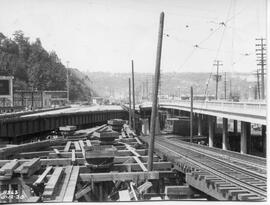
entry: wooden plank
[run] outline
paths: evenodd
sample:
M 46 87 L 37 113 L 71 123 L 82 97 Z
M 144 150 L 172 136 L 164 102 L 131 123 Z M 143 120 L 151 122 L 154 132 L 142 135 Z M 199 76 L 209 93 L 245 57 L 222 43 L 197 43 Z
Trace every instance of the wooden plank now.
M 137 196 L 133 186 L 136 184 L 132 181 L 131 180 L 130 185 L 131 190 L 130 195 L 131 200 L 133 198 L 137 201 L 138 201 L 138 197 Z
M 43 194 L 43 197 L 47 199 L 51 199 L 51 198 L 53 195 L 56 189 L 57 185 L 57 184 L 60 180 L 63 174 L 63 167 L 56 167 L 53 173 L 45 187 Z
M 118 156 L 130 156 L 134 155 L 138 157 L 142 156 L 143 155 L 145 156 L 147 152 L 147 150 L 145 149 L 139 149 L 135 150 L 134 148 L 130 147 L 129 150 L 118 150 L 117 153 Z
M 42 166 L 66 166 L 71 165 L 72 161 L 72 152 L 64 152 L 66 153 L 61 152 L 60 155 L 60 156 L 64 158 L 57 158 L 44 159 L 40 159 L 41 165 Z M 133 160 L 132 156 L 116 156 L 114 159 L 114 163 L 117 164 L 122 163 L 131 158 Z M 82 158 L 83 156 L 81 152 L 75 152 L 76 160 L 78 163 L 83 165 L 84 163 L 84 159 Z M 144 163 L 147 162 L 148 156 L 141 156 L 140 158 Z M 11 161 L 12 160 L 0 160 L 0 164 L 2 164 L 2 166 L 7 163 Z M 19 162 L 21 164 L 28 161 L 30 159 L 20 159 Z M 154 161 L 157 162 L 159 161 L 159 158 L 156 156 L 153 157 Z M 57 157 L 58 156 L 54 153 L 53 153 L 55 157 Z
M 84 146 L 85 146 L 82 140 L 79 140 L 79 143 L 82 151 L 83 157 L 84 159 L 85 157 L 85 151 Z
M 76 158 L 75 151 L 76 150 L 72 149 L 72 160 L 71 158 L 72 163 L 75 163 L 76 162 Z
M 78 141 L 74 141 L 73 144 L 74 142 L 75 149 L 76 151 L 80 151 L 81 149 L 79 144 Z
M 133 158 L 140 166 L 143 171 L 148 171 L 148 170 L 145 166 L 137 156 L 133 156 Z
M 61 188 L 59 195 L 51 202 L 62 202 L 65 195 L 66 191 L 68 187 L 69 182 L 71 175 L 73 167 L 71 166 L 67 166 L 64 171 L 65 175 L 63 181 L 57 185 L 58 189 L 61 187 Z
M 195 193 L 194 192 L 189 186 L 165 186 L 165 195 L 168 196 L 189 196 Z
M 134 137 L 134 138 L 137 142 L 138 144 L 142 145 L 143 143 L 137 138 L 139 137 Z
M 83 149 L 85 145 L 83 141 L 81 140 L 79 140 L 79 144 L 81 148 L 82 149 Z
M 80 180 L 83 181 L 89 181 L 93 180 L 93 182 L 112 181 L 123 181 L 132 180 L 135 178 L 139 180 L 155 179 L 159 179 L 160 173 L 161 172 L 156 171 L 153 171 L 149 172 L 123 172 L 117 173 L 113 172 L 107 173 L 92 173 L 80 174 Z
M 7 163 L 2 167 L 1 166 L 0 173 L 2 175 L 7 175 L 11 176 L 12 175 L 15 168 L 19 165 L 19 161 L 17 159 L 13 159 L 15 160 L 10 161 Z
M 121 190 L 123 191 L 119 191 L 119 201 L 131 201 L 130 197 L 129 192 L 128 190 Z
M 138 187 L 139 194 L 140 193 L 142 193 L 149 189 L 151 186 L 152 188 L 152 183 L 148 181 L 145 182 L 145 183 Z
M 44 180 L 45 178 L 51 170 L 52 168 L 52 166 L 47 167 L 46 169 L 39 177 L 34 183 L 34 185 L 36 185 L 41 184 Z
M 66 144 L 65 149 L 64 147 L 64 152 L 68 152 L 70 148 L 71 144 L 71 141 L 68 141 Z
M 22 202 L 31 203 L 35 203 L 40 202 L 40 197 L 38 196 L 32 196 L 27 199 Z
M 76 186 L 79 174 L 79 166 L 74 166 L 72 170 L 72 171 L 68 185 L 63 200 L 63 202 L 73 202 Z
M 54 151 L 58 156 L 60 153 L 58 149 L 54 149 Z
M 138 192 L 141 194 L 146 191 L 150 188 L 152 187 L 152 183 L 148 181 L 146 182 L 137 188 Z M 133 192 L 130 192 L 130 196 L 132 199 L 133 195 Z
M 40 158 L 34 158 L 32 159 L 27 161 L 23 163 L 15 170 L 14 171 L 15 173 L 26 174 L 29 176 L 33 175 L 36 171 L 40 169 L 41 165 L 41 163 Z
M 27 143 L 13 147 L 4 148 L 0 149 L 0 159 L 7 159 L 9 155 L 10 156 L 13 156 L 18 154 L 22 152 L 28 151 L 32 151 L 37 150 L 41 148 L 45 148 L 50 146 L 50 140 L 45 140 L 43 141 L 31 143 Z
M 19 153 L 19 157 L 26 158 L 40 157 L 50 155 L 48 154 L 52 151 L 38 151 L 36 152 L 25 152 Z
M 23 178 L 17 178 L 22 187 L 22 191 L 24 192 L 26 199 L 30 198 L 32 196 L 30 187 L 26 185 L 26 184 Z
M 92 146 L 91 141 L 90 140 L 86 140 L 86 145 L 88 146 Z
M 80 190 L 76 192 L 78 193 L 75 194 L 75 198 L 78 199 L 79 199 L 83 196 L 87 202 L 91 201 L 90 197 L 87 195 L 92 189 L 91 185 L 90 184 L 85 187 L 82 187 L 80 183 L 77 183 L 77 185 Z

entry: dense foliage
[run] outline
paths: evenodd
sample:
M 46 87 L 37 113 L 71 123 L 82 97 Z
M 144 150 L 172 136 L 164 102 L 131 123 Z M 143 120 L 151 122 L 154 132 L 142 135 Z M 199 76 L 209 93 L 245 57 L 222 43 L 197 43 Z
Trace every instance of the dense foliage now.
M 30 42 L 28 37 L 26 37 L 22 31 L 16 31 L 13 35 L 12 39 L 8 38 L 1 33 L 0 34 L 0 75 L 14 75 L 14 90 L 62 90 L 66 90 L 66 76 L 67 70 L 60 60 L 55 52 L 47 52 L 42 46 L 40 39 L 38 37 L 34 42 Z M 91 89 L 85 84 L 83 80 L 79 78 L 74 74 L 73 69 L 69 69 L 71 74 L 70 77 L 70 99 L 74 101 L 77 100 L 88 100 L 91 95 Z

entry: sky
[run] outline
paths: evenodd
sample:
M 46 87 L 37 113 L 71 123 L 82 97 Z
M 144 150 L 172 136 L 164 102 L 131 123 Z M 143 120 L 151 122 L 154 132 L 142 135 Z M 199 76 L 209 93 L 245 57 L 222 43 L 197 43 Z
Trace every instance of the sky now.
M 11 38 L 14 31 L 21 30 L 33 41 L 37 38 L 41 39 L 43 47 L 49 51 L 55 51 L 65 66 L 69 60 L 69 66 L 87 72 L 130 72 L 132 59 L 134 60 L 135 72 L 154 73 L 155 65 L 159 20 L 160 13 L 164 10 L 165 18 L 161 66 L 162 72 L 212 72 L 216 69 L 213 65 L 215 59 L 223 62 L 219 72 L 253 72 L 257 69 L 255 50 L 256 38 L 266 37 L 266 0 L 45 0 L 0 0 L 0 32 Z

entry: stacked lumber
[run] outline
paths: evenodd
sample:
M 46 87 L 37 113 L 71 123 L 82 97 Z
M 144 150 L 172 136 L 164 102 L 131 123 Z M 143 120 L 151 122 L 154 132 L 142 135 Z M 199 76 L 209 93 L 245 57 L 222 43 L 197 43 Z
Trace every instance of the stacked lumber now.
M 76 132 L 77 127 L 76 126 L 66 125 L 68 126 L 63 126 L 59 127 L 59 131 L 64 135 L 70 135 L 74 134 L 75 130 Z
M 113 131 L 115 131 L 120 132 L 123 126 L 126 122 L 125 120 L 119 119 L 111 119 L 113 120 L 108 120 L 107 124 L 111 126 Z
M 17 159 L 15 159 L 7 163 L 2 167 L 1 166 L 0 173 L 0 180 L 7 180 L 12 178 L 13 172 L 15 169 L 19 164 L 19 163 Z
M 109 145 L 113 144 L 115 139 L 118 138 L 119 134 L 119 133 L 112 130 L 107 127 L 104 127 L 104 128 L 98 131 L 96 131 L 93 133 L 93 137 L 95 137 L 99 139 L 101 144 L 105 145 Z
M 40 158 L 34 158 L 30 160 L 23 163 L 15 170 L 13 171 L 16 173 L 22 174 L 24 175 L 31 176 L 37 171 L 41 168 L 41 163 Z

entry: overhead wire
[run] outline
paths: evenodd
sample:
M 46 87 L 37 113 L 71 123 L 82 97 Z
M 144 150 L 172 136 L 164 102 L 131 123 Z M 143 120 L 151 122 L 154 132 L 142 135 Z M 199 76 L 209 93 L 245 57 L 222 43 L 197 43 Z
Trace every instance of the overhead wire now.
M 189 53 L 187 58 L 185 58 L 184 62 L 182 64 L 179 69 L 182 69 L 184 66 L 192 56 L 195 53 L 196 48 L 201 48 L 200 45 L 207 41 L 209 39 L 218 31 L 222 28 L 225 28 L 227 23 L 234 19 L 237 16 L 241 14 L 244 10 L 244 9 L 235 14 L 235 13 L 229 18 L 230 11 L 232 6 L 232 1 L 234 0 L 231 0 L 228 11 L 227 15 L 226 20 L 225 22 L 221 22 L 217 28 L 213 31 L 206 37 L 197 44 L 195 44 L 199 46 L 198 47 L 194 47 L 195 49 L 192 49 L 190 53 Z M 224 24 L 221 24 L 222 23 Z
M 220 41 L 219 42 L 217 50 L 215 57 L 215 61 L 216 60 L 219 54 L 220 49 L 223 41 L 226 28 L 226 24 L 227 24 L 229 20 L 234 19 L 231 17 L 230 19 L 229 16 L 232 6 L 232 2 L 235 0 L 231 0 L 230 3 L 226 18 L 225 25 L 221 25 L 223 26 L 223 29 Z M 206 98 L 208 89 L 209 87 L 210 79 L 212 78 L 213 72 L 213 65 L 209 76 L 209 77 L 207 81 L 205 90 L 204 95 L 205 99 Z

